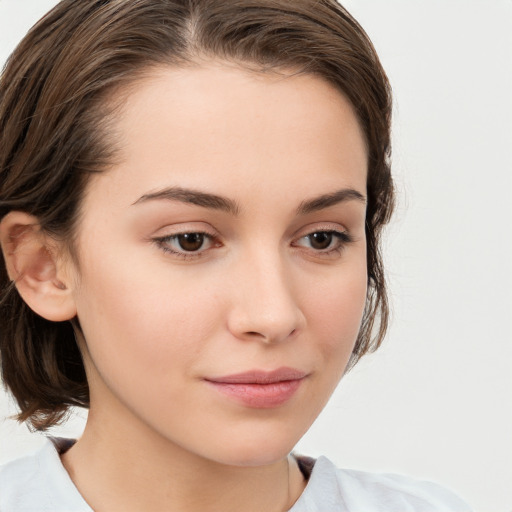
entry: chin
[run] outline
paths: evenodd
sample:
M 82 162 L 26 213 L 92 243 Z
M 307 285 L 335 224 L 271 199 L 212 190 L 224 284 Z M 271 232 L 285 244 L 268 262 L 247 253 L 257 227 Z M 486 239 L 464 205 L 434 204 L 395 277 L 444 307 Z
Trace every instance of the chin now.
M 286 449 L 282 449 L 268 450 L 266 445 L 262 446 L 254 446 L 250 448 L 245 446 L 243 450 L 236 450 L 226 453 L 218 454 L 215 460 L 218 463 L 225 465 L 239 467 L 253 467 L 268 466 L 276 463 L 286 458 L 294 447 L 292 446 Z
M 255 426 L 253 429 L 245 429 L 245 433 L 234 429 L 230 431 L 228 436 L 222 436 L 212 444 L 207 457 L 221 464 L 240 467 L 253 467 L 271 465 L 287 457 L 302 436 L 304 432 L 298 432 L 294 429 L 284 427 L 278 428 L 259 428 Z

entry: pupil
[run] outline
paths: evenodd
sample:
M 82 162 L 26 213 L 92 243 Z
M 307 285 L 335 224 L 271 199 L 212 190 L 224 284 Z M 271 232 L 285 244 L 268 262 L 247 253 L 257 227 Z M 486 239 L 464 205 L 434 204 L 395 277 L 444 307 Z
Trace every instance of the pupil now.
M 309 235 L 310 241 L 313 248 L 318 250 L 327 249 L 331 244 L 333 236 L 332 233 L 324 232 L 320 232 Z
M 178 236 L 178 241 L 180 248 L 186 251 L 195 251 L 199 250 L 202 246 L 204 242 L 204 235 L 200 233 L 185 233 L 187 234 L 182 234 Z

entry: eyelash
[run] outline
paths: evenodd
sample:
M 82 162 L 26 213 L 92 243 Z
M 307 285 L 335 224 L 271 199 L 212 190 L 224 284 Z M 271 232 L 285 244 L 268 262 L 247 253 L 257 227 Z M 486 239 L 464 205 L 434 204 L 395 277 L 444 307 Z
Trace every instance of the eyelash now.
M 177 233 L 167 236 L 154 238 L 153 242 L 163 251 L 184 260 L 192 260 L 201 258 L 205 252 L 212 248 L 223 245 L 217 241 L 217 236 L 207 232 L 197 231 L 186 231 L 188 232 Z M 318 229 L 300 237 L 292 245 L 296 247 L 302 247 L 296 243 L 314 235 L 325 234 L 332 235 L 333 239 L 337 239 L 337 243 L 335 247 L 329 248 L 325 250 L 312 250 L 315 255 L 327 257 L 333 255 L 340 254 L 346 246 L 354 241 L 353 237 L 346 231 L 339 231 L 331 229 Z M 196 251 L 182 251 L 174 250 L 169 246 L 170 242 L 177 242 L 179 237 L 188 235 L 199 235 L 204 238 L 200 248 Z M 213 246 L 206 249 L 201 248 L 208 239 Z
M 192 260 L 200 258 L 207 249 L 194 251 L 180 251 L 174 250 L 169 246 L 170 242 L 177 241 L 179 237 L 187 235 L 199 235 L 203 237 L 205 242 L 208 239 L 213 245 L 213 247 L 222 245 L 219 243 L 221 242 L 215 243 L 217 236 L 210 233 L 199 231 L 188 231 L 184 232 L 178 233 L 162 237 L 154 238 L 153 240 L 160 249 L 177 257 L 184 260 Z M 201 246 L 204 245 L 204 241 Z
M 303 236 L 298 239 L 298 241 L 306 239 L 315 235 L 326 234 L 332 236 L 329 246 L 334 240 L 338 240 L 334 247 L 331 247 L 324 250 L 317 250 L 313 249 L 315 256 L 323 256 L 325 257 L 339 255 L 347 245 L 353 242 L 352 236 L 346 231 L 339 231 L 331 229 L 318 229 Z

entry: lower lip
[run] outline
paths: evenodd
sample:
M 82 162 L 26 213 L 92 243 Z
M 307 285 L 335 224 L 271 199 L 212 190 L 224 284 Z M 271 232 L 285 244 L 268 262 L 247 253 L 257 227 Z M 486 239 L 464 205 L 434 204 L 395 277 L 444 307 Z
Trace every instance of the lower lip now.
M 208 381 L 206 382 L 221 393 L 241 403 L 246 406 L 254 408 L 274 408 L 283 405 L 291 399 L 301 385 L 302 379 L 283 381 L 266 384 L 242 383 L 227 383 Z

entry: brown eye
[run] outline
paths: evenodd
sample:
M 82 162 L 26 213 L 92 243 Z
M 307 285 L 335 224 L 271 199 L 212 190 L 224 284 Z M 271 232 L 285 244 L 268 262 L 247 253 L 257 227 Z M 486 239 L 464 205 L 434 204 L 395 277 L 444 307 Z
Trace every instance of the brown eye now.
M 317 255 L 326 256 L 338 254 L 345 246 L 353 241 L 353 240 L 349 233 L 344 231 L 330 230 L 318 230 L 310 233 L 296 240 L 292 245 L 296 247 L 301 247 L 307 249 Z
M 317 232 L 309 235 L 307 237 L 309 240 L 311 248 L 318 250 L 326 250 L 331 246 L 334 236 L 332 232 Z
M 200 250 L 203 246 L 205 241 L 205 235 L 202 233 L 185 233 L 176 236 L 176 240 L 180 248 L 184 251 L 188 252 L 192 252 Z
M 210 249 L 222 246 L 219 240 L 213 235 L 203 232 L 185 232 L 152 239 L 157 246 L 165 252 L 173 255 L 178 258 L 189 259 L 199 258 Z

